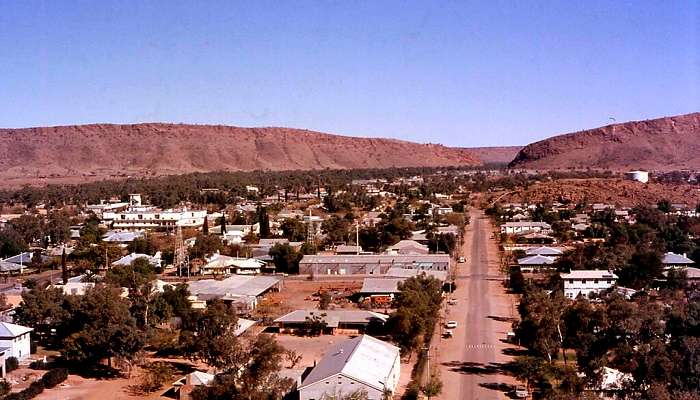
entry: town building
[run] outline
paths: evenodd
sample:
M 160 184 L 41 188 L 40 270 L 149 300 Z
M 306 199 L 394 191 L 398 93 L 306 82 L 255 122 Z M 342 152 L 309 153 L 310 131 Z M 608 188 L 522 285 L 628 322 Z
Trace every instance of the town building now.
M 30 345 L 32 328 L 22 326 L 5 322 L 0 322 L 0 349 L 6 349 L 5 354 L 7 358 L 14 357 L 18 360 L 22 360 L 27 359 L 30 355 L 31 349 Z
M 532 233 L 533 232 L 545 234 L 548 234 L 552 232 L 551 225 L 545 222 L 522 221 L 518 222 L 507 222 L 501 226 L 501 233 L 510 234 Z
M 324 334 L 348 334 L 348 335 L 365 333 L 369 324 L 373 321 L 384 324 L 388 318 L 388 315 L 364 310 L 296 310 L 274 320 L 274 324 L 278 327 L 280 333 L 290 333 L 292 334 L 302 332 L 306 329 L 306 325 L 310 320 L 317 319 L 325 323 Z
M 206 279 L 187 282 L 194 301 L 202 304 L 209 300 L 220 299 L 226 303 L 233 305 L 241 313 L 245 313 L 253 310 L 257 305 L 259 300 L 267 293 L 280 291 L 282 287 L 282 280 L 274 276 L 233 275 L 222 280 Z
M 560 276 L 564 283 L 564 294 L 566 298 L 574 299 L 580 295 L 584 297 L 590 297 L 591 294 L 598 294 L 614 286 L 618 277 L 613 273 L 609 271 L 599 270 L 573 270 L 569 273 L 561 273 Z
M 305 255 L 300 262 L 300 274 L 317 275 L 350 275 L 355 274 L 378 275 L 384 274 L 390 268 L 404 268 L 420 270 L 428 270 L 449 271 L 451 260 L 448 254 L 430 254 L 390 255 L 384 254 L 382 255 Z
M 665 269 L 680 268 L 685 268 L 693 265 L 694 261 L 687 257 L 686 254 L 678 254 L 671 252 L 666 252 L 663 256 L 662 260 L 662 264 Z
M 400 373 L 400 359 L 399 348 L 390 344 L 367 335 L 363 335 L 337 344 L 331 347 L 303 381 L 299 388 L 299 400 L 320 400 L 360 392 L 365 392 L 368 400 L 384 400 L 387 393 L 393 394 L 398 384 Z
M 163 210 L 153 206 L 143 205 L 139 194 L 131 194 L 129 205 L 124 211 L 104 211 L 102 215 L 103 222 L 114 229 L 121 230 L 169 229 L 173 229 L 179 226 L 197 228 L 203 225 L 206 214 L 206 210 L 188 210 L 185 208 L 177 210 L 173 209 Z
M 395 255 L 398 254 L 404 255 L 411 254 L 429 254 L 429 250 L 428 246 L 422 244 L 416 241 L 412 240 L 402 240 L 397 243 L 387 248 L 386 253 Z
M 538 255 L 533 255 L 518 259 L 518 265 L 520 268 L 521 272 L 539 272 L 543 270 L 551 269 L 556 259 L 550 256 Z

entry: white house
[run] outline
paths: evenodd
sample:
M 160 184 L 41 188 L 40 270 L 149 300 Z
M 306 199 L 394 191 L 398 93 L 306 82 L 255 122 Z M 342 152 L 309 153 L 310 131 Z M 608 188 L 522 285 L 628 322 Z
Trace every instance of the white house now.
M 367 392 L 367 400 L 383 400 L 385 392 L 394 392 L 398 384 L 400 373 L 400 359 L 399 348 L 390 344 L 367 335 L 362 335 L 337 344 L 330 348 L 324 356 L 303 381 L 298 390 L 300 400 L 319 400 L 361 392 Z
M 587 297 L 591 294 L 597 294 L 610 288 L 614 285 L 618 277 L 613 273 L 609 271 L 597 270 L 573 270 L 569 273 L 561 273 L 560 276 L 564 283 L 564 294 L 566 298 L 574 299 L 580 295 Z
M 30 354 L 30 335 L 33 329 L 31 328 L 5 322 L 0 322 L 0 348 L 8 348 L 9 350 L 5 351 L 6 357 L 14 357 L 20 360 L 28 358 Z
M 547 223 L 543 222 L 522 221 L 518 222 L 508 222 L 502 225 L 501 226 L 501 233 L 510 234 L 516 234 L 534 232 L 538 232 L 546 234 L 551 232 L 551 226 Z

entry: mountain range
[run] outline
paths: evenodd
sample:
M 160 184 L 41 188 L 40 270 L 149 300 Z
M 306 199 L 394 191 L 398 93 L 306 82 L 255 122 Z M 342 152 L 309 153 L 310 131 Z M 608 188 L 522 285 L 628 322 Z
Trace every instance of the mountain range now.
M 245 128 L 229 126 L 152 123 L 122 125 L 116 124 L 99 124 L 11 129 L 0 129 L 0 186 L 9 187 L 26 184 L 75 183 L 92 180 L 133 176 L 155 176 L 196 172 L 255 170 L 305 170 L 403 167 L 475 166 L 491 163 L 509 163 L 509 167 L 521 169 L 582 169 L 589 168 L 618 170 L 637 169 L 700 169 L 700 112 L 643 121 L 632 121 L 553 137 L 524 146 L 463 148 L 449 147 L 438 144 L 422 144 L 393 139 L 351 137 L 290 128 Z

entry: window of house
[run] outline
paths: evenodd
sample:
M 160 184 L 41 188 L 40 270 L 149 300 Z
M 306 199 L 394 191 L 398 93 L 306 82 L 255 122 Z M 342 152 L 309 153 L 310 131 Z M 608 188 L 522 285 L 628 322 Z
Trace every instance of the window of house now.
M 569 280 L 569 283 L 572 284 L 574 283 L 574 280 Z
M 143 219 L 143 215 L 138 215 L 138 219 Z
M 582 284 L 586 284 L 587 282 L 587 280 L 582 280 Z
M 613 282 L 611 280 L 607 280 L 607 284 L 611 284 Z
M 598 284 L 600 282 L 597 280 L 598 279 L 594 280 L 594 284 Z

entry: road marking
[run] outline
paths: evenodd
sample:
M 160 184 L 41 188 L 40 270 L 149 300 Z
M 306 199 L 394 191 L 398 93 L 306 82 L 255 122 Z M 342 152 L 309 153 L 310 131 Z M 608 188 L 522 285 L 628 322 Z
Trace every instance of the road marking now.
M 468 349 L 495 349 L 496 346 L 493 344 L 470 344 L 465 347 Z

